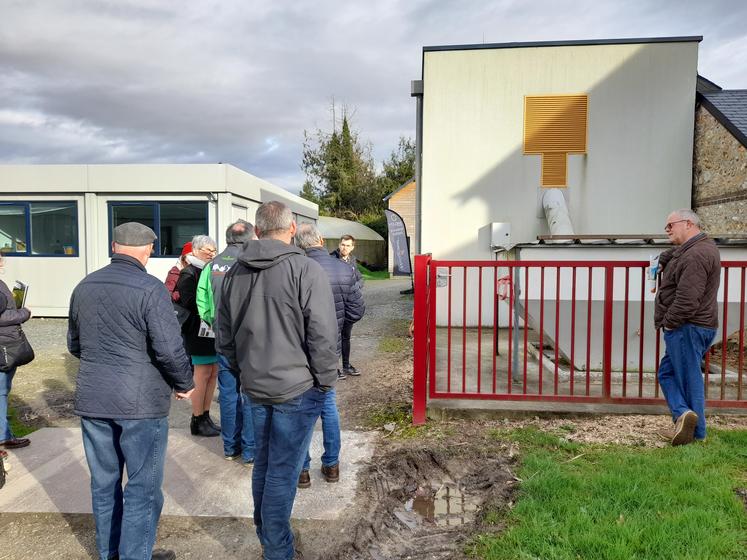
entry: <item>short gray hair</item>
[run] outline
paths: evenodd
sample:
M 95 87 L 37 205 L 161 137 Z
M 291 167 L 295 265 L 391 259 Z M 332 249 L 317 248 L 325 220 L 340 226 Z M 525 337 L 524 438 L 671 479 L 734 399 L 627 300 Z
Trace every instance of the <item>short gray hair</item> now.
M 296 244 L 299 248 L 306 250 L 311 247 L 322 246 L 323 242 L 323 238 L 317 227 L 313 224 L 309 223 L 303 223 L 298 226 L 295 236 Z
M 259 238 L 264 238 L 280 232 L 288 231 L 291 227 L 293 222 L 293 215 L 290 209 L 284 203 L 277 201 L 269 201 L 259 206 L 256 212 L 255 219 L 256 227 Z
M 241 244 L 254 239 L 254 226 L 245 220 L 239 219 L 228 227 L 226 231 L 226 244 Z
M 691 209 L 686 208 L 684 209 L 675 210 L 674 213 L 678 215 L 681 219 L 689 221 L 697 227 L 700 227 L 701 221 L 698 215 Z
M 193 251 L 201 249 L 207 246 L 211 246 L 217 249 L 217 244 L 210 236 L 206 235 L 195 235 L 192 240 L 192 247 Z

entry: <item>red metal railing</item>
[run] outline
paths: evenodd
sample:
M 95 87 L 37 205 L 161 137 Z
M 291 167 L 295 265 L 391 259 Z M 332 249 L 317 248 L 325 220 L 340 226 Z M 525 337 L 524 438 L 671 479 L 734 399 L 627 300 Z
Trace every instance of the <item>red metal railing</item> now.
M 663 404 L 656 375 L 662 352 L 661 336 L 653 327 L 653 294 L 647 288 L 647 261 L 438 261 L 425 254 L 415 257 L 414 374 L 413 423 L 425 423 L 427 399 L 476 399 L 623 404 Z M 747 262 L 723 261 L 719 299 L 721 332 L 714 344 L 721 347 L 719 360 L 711 360 L 714 348 L 705 356 L 704 379 L 708 407 L 747 408 L 744 389 L 745 278 Z

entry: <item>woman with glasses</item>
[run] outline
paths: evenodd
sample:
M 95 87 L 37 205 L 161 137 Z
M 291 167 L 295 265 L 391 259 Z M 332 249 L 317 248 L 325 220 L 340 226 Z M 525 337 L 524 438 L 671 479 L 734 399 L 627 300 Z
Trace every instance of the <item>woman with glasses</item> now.
M 209 411 L 215 390 L 217 379 L 217 360 L 214 334 L 200 318 L 197 307 L 197 288 L 202 269 L 217 255 L 216 241 L 206 235 L 196 235 L 192 241 L 192 252 L 186 258 L 188 264 L 180 273 L 176 288 L 180 296 L 180 305 L 189 310 L 189 316 L 182 326 L 182 332 L 185 342 L 185 346 L 194 367 L 194 380 L 195 388 L 191 398 L 192 406 L 192 414 L 190 426 L 191 434 L 196 436 L 213 437 L 220 435 L 220 427 L 210 418 Z

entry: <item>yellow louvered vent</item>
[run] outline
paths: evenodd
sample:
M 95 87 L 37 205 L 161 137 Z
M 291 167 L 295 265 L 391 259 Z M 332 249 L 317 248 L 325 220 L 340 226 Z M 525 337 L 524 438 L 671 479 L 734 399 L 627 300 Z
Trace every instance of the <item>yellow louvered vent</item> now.
M 585 154 L 587 150 L 587 130 L 588 96 L 584 94 L 572 95 L 525 96 L 524 132 L 524 154 L 542 154 L 542 187 L 567 187 L 567 154 Z

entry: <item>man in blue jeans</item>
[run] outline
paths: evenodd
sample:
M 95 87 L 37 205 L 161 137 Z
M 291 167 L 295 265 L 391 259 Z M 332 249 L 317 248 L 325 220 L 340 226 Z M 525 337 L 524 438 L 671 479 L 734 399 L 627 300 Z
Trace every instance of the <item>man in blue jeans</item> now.
M 295 235 L 296 245 L 305 251 L 307 256 L 321 265 L 327 275 L 333 294 L 337 323 L 337 354 L 341 354 L 343 324 L 354 324 L 362 318 L 365 312 L 365 306 L 358 279 L 351 267 L 344 262 L 328 254 L 324 246 L 324 240 L 316 225 L 305 223 L 299 225 Z M 336 394 L 334 390 L 327 393 L 321 414 L 324 452 L 321 458 L 321 473 L 327 483 L 339 482 L 339 456 L 341 443 L 339 415 L 336 403 Z M 298 482 L 298 488 L 307 488 L 312 485 L 309 471 L 311 458 L 307 450 L 306 458 Z
M 242 390 L 250 398 L 255 434 L 255 461 L 252 479 L 255 525 L 265 560 L 290 560 L 296 554 L 290 520 L 298 479 L 307 447 L 327 394 L 333 389 L 337 378 L 337 326 L 331 289 L 325 274 L 319 264 L 307 258 L 302 250 L 290 244 L 297 228 L 291 210 L 281 202 L 271 201 L 260 206 L 256 213 L 255 232 L 259 239 L 246 244 L 235 263 L 224 277 L 217 317 L 217 350 L 227 361 L 231 370 L 239 373 Z
M 254 461 L 255 447 L 251 408 L 248 400 L 242 393 L 238 373 L 232 371 L 225 357 L 218 353 L 218 380 L 221 432 L 224 449 L 224 457 L 231 461 L 240 459 L 245 466 L 251 466 Z M 253 225 L 243 220 L 239 220 L 229 225 L 226 231 L 226 248 L 203 270 L 198 287 L 198 310 L 202 319 L 212 326 L 214 332 L 218 333 L 216 312 L 220 299 L 223 279 L 235 262 L 245 243 L 255 239 Z M 210 290 L 212 298 L 201 292 Z
M 720 254 L 714 242 L 700 230 L 700 219 L 692 210 L 682 209 L 671 213 L 667 219 L 665 230 L 674 247 L 661 254 L 659 259 L 660 281 L 655 306 L 655 327 L 663 329 L 666 352 L 660 363 L 658 377 L 675 425 L 671 437 L 671 445 L 682 445 L 706 438 L 704 383 L 700 364 L 715 336 L 718 325 L 717 294 L 720 282 Z
M 111 263 L 83 279 L 73 291 L 69 308 L 68 350 L 81 361 L 76 386 L 74 412 L 80 416 L 84 448 L 91 475 L 92 506 L 96 530 L 96 542 L 100 560 L 173 560 L 177 556 L 170 550 L 153 550 L 163 501 L 162 482 L 168 435 L 168 415 L 172 390 L 178 399 L 189 399 L 194 387 L 190 363 L 185 353 L 180 331 L 166 287 L 145 269 L 157 237 L 149 227 L 129 221 L 114 228 Z M 122 487 L 125 466 L 128 482 Z

